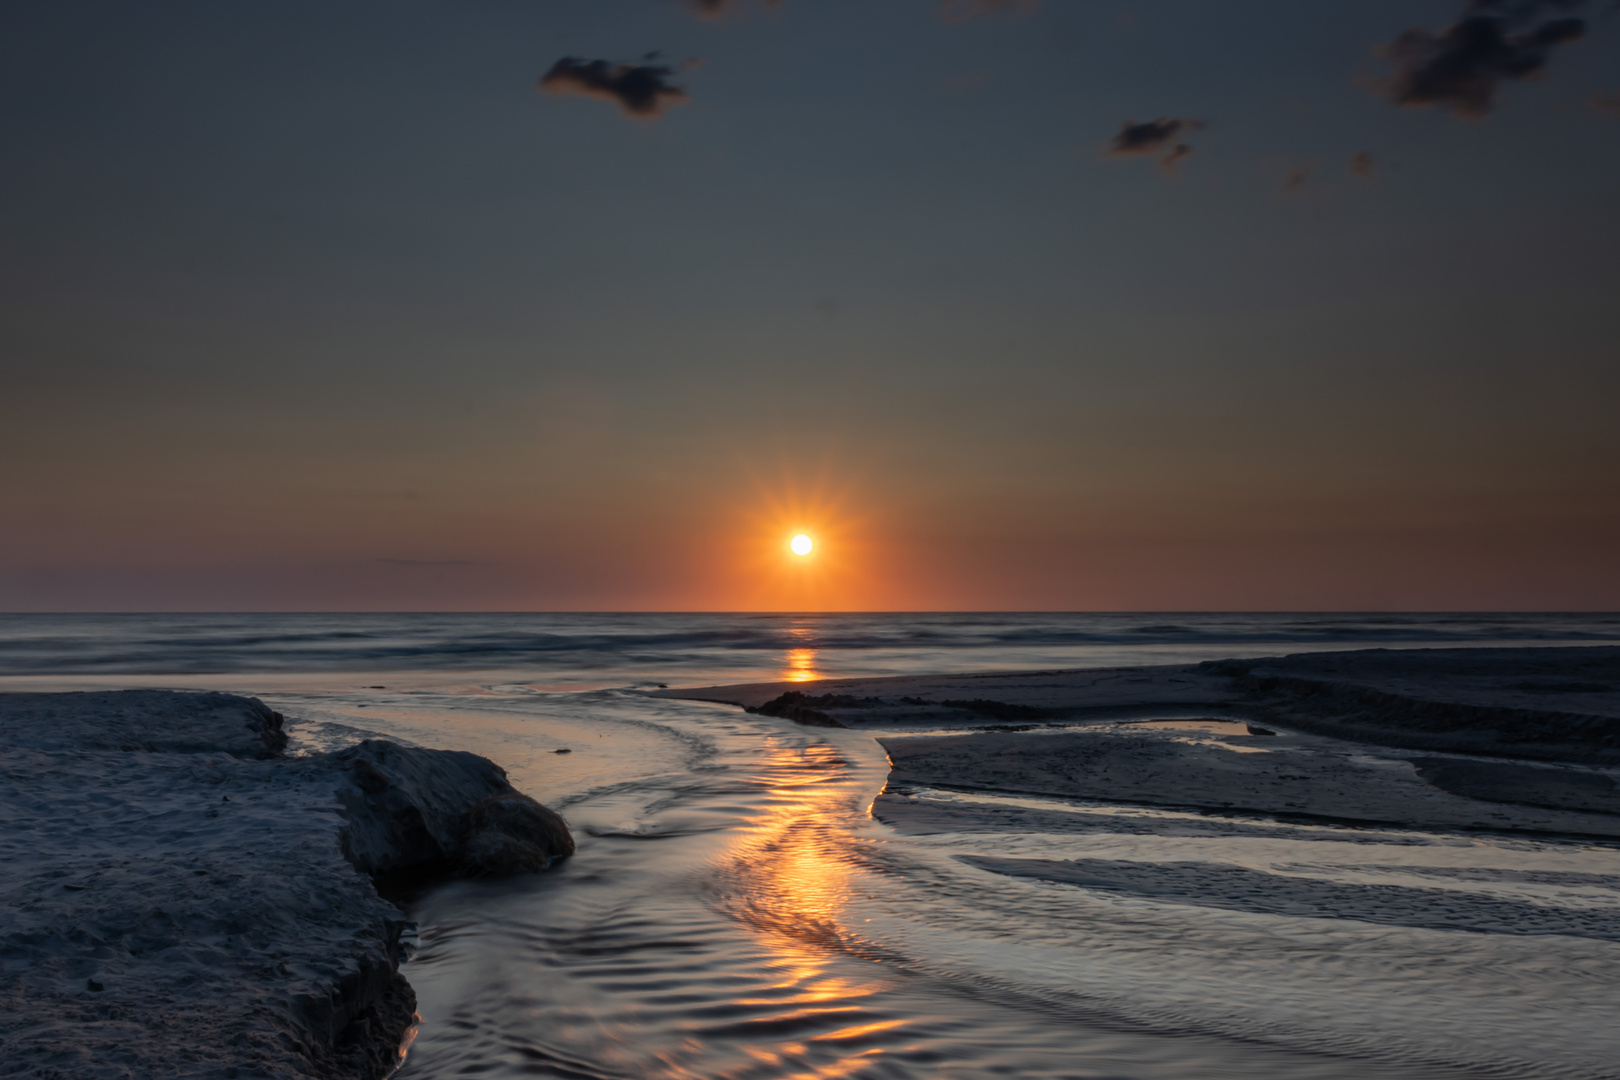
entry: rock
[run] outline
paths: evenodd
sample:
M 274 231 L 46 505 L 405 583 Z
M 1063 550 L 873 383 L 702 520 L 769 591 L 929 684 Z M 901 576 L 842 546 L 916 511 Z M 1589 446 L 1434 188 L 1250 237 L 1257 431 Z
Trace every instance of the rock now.
M 459 851 L 457 855 L 457 875 L 464 877 L 496 877 L 544 870 L 552 859 L 571 855 L 575 847 L 572 838 L 561 818 L 532 799 L 515 791 L 485 798 L 463 816 Z
M 398 1066 L 400 1039 L 412 1021 L 415 997 L 396 969 L 402 916 L 343 857 L 333 769 L 315 759 L 266 758 L 281 744 L 280 718 L 260 703 L 231 695 L 143 691 L 0 697 L 0 912 L 0 1075 L 107 1080 L 151 1077 L 196 1080 L 240 1074 L 270 1080 L 380 1080 Z
M 551 860 L 573 854 L 573 841 L 562 818 L 511 787 L 503 770 L 484 758 L 469 753 L 409 747 L 380 740 L 370 740 L 327 756 L 328 763 L 347 774 L 337 791 L 348 821 L 344 853 L 354 867 L 373 876 L 385 890 L 410 889 L 438 879 L 457 877 L 495 877 L 542 870 Z
M 476 755 L 371 742 L 330 755 L 286 759 L 281 717 L 261 702 L 229 694 L 137 691 L 0 696 L 0 912 L 0 1074 L 114 1080 L 136 1077 L 209 1078 L 242 1074 L 273 1080 L 382 1080 L 398 1066 L 400 1041 L 414 1018 L 414 993 L 398 970 L 404 916 L 377 893 L 394 879 L 500 875 L 538 870 L 573 847 L 562 818 L 513 790 L 501 768 Z

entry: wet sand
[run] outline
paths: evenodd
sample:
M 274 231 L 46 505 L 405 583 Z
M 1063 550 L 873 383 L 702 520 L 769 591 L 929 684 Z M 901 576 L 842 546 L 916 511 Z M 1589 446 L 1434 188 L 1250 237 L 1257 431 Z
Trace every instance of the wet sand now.
M 401 909 L 379 897 L 372 880 L 398 870 L 434 869 L 451 854 L 487 861 L 510 858 L 511 828 L 469 830 L 464 821 L 474 808 L 486 815 L 529 802 L 509 788 L 499 768 L 476 756 L 367 741 L 333 754 L 286 759 L 282 717 L 258 701 L 225 693 L 123 692 L 0 695 L 0 825 L 0 903 L 6 912 L 0 948 L 0 1076 L 115 1078 L 166 1077 L 376 1078 L 393 1071 L 414 1013 L 415 997 L 398 970 L 406 921 Z
M 657 695 L 726 703 L 812 725 L 902 731 L 924 727 L 953 734 L 882 738 L 894 767 L 875 810 L 896 822 L 905 817 L 904 792 L 917 786 L 1027 794 L 1401 827 L 1538 833 L 1620 839 L 1620 647 L 1565 648 L 1369 650 L 1156 667 L 769 683 L 659 691 Z M 1125 723 L 1148 716 L 1206 720 L 1190 724 Z
M 859 728 L 966 728 L 1009 723 L 1080 722 L 1146 716 L 1228 716 L 1377 745 L 1597 765 L 1620 764 L 1620 647 L 1361 650 L 1149 667 L 760 683 L 655 691 L 657 695 L 732 704 L 804 722 Z

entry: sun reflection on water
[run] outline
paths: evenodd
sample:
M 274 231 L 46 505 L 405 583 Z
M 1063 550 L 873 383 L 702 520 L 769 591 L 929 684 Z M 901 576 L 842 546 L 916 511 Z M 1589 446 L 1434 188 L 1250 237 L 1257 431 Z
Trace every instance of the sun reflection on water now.
M 822 677 L 816 666 L 818 650 L 815 646 L 814 630 L 806 626 L 793 626 L 786 631 L 790 646 L 785 655 L 786 668 L 782 676 L 786 681 L 799 682 L 813 681 Z
M 818 680 L 821 676 L 815 668 L 816 650 L 812 648 L 796 648 L 788 651 L 786 657 L 787 666 L 784 676 L 787 681 L 804 682 Z
M 735 898 L 738 914 L 759 931 L 761 944 L 770 951 L 769 966 L 780 973 L 775 981 L 736 1001 L 736 1005 L 771 1010 L 758 1020 L 760 1034 L 776 1033 L 777 1037 L 756 1042 L 746 1051 L 758 1061 L 780 1070 L 780 1076 L 820 1080 L 853 1076 L 877 1069 L 886 1051 L 872 1040 L 892 1041 L 894 1030 L 909 1022 L 876 1011 L 870 999 L 890 988 L 888 976 L 864 979 L 849 976 L 846 961 L 850 938 L 844 913 L 853 893 L 855 870 L 842 840 L 852 795 L 849 765 L 834 746 L 823 744 L 801 747 L 779 742 L 769 746 L 765 771 L 757 778 L 769 785 L 766 811 L 737 857 L 748 890 Z

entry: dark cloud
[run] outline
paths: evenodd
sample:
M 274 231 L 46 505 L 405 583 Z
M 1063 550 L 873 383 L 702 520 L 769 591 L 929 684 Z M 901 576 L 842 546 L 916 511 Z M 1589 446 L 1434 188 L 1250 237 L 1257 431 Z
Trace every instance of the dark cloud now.
M 1594 93 L 1587 98 L 1587 106 L 1593 111 L 1603 115 L 1620 118 L 1620 91 L 1612 94 Z
M 689 96 L 685 90 L 669 84 L 673 69 L 656 61 L 654 53 L 637 64 L 567 57 L 560 60 L 539 80 L 539 89 L 559 94 L 576 94 L 614 101 L 629 115 L 650 118 L 660 116 L 667 108 L 685 102 Z
M 1316 166 L 1316 162 L 1302 162 L 1290 167 L 1283 184 L 1283 191 L 1287 194 L 1299 194 L 1303 192 Z
M 1552 49 L 1585 36 L 1586 23 L 1566 13 L 1582 6 L 1586 0 L 1473 0 L 1456 23 L 1435 34 L 1425 29 L 1410 29 L 1379 50 L 1394 65 L 1394 71 L 1379 87 L 1395 104 L 1407 107 L 1438 106 L 1466 118 L 1480 118 L 1492 111 L 1496 89 L 1504 81 L 1538 78 L 1544 72 Z
M 1130 120 L 1124 121 L 1120 131 L 1109 141 L 1104 157 L 1124 157 L 1151 156 L 1167 150 L 1159 165 L 1165 172 L 1175 174 L 1182 160 L 1193 153 L 1193 148 L 1183 142 L 1175 141 L 1181 136 L 1202 129 L 1204 122 L 1192 119 L 1162 117 L 1141 123 Z
M 1116 136 L 1110 141 L 1106 156 L 1144 156 L 1154 154 L 1181 135 L 1202 129 L 1203 124 L 1198 120 L 1161 117 L 1157 119 L 1140 123 L 1130 120 L 1125 121 Z
M 1376 161 L 1370 151 L 1362 150 L 1352 154 L 1348 170 L 1354 175 L 1366 179 L 1372 179 L 1376 173 Z
M 988 15 L 1003 14 L 1024 15 L 1035 11 L 1039 6 L 1040 0 L 940 0 L 939 17 L 948 22 L 961 22 Z

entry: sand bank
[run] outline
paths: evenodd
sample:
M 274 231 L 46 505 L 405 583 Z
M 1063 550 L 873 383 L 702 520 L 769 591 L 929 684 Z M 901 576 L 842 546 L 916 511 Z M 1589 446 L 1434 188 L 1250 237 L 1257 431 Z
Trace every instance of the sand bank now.
M 379 1077 L 396 1067 L 415 998 L 398 971 L 404 918 L 372 884 L 536 869 L 573 848 L 562 820 L 513 790 L 500 769 L 481 757 L 370 741 L 334 754 L 287 760 L 281 717 L 256 700 L 221 694 L 126 692 L 0 695 L 0 858 L 6 867 L 0 892 L 7 918 L 0 940 L 0 1077 Z
M 958 734 L 882 738 L 894 768 L 873 812 L 898 826 L 968 828 L 977 816 L 1008 817 L 1009 807 L 962 806 L 912 798 L 913 789 L 931 788 L 1047 796 L 1218 813 L 1428 829 L 1517 832 L 1620 839 L 1620 648 L 1371 650 L 1156 667 L 835 680 L 660 691 L 662 695 L 730 703 L 807 724 L 888 730 L 944 729 Z M 1203 726 L 1129 723 L 1150 717 L 1212 720 Z
M 668 695 L 731 703 L 802 724 L 871 729 L 891 760 L 887 784 L 871 805 L 872 816 L 905 836 L 932 839 L 995 894 L 994 878 L 1033 880 L 1093 912 L 1123 912 L 1120 941 L 1132 941 L 1132 919 L 1187 918 L 1186 912 L 1220 913 L 1309 939 L 1357 925 L 1372 934 L 1465 935 L 1494 942 L 1531 937 L 1577 939 L 1601 951 L 1620 941 L 1620 883 L 1611 856 L 1620 828 L 1620 648 L 1375 650 L 1145 668 L 783 683 L 664 691 Z M 1511 956 L 1512 946 L 1479 946 Z
M 657 695 L 733 704 L 805 723 L 862 728 L 971 728 L 996 724 L 1109 721 L 1133 717 L 1215 715 L 1286 724 L 1298 730 L 1386 746 L 1541 760 L 1620 765 L 1620 647 L 1365 650 L 1151 667 L 840 679 L 662 690 Z

